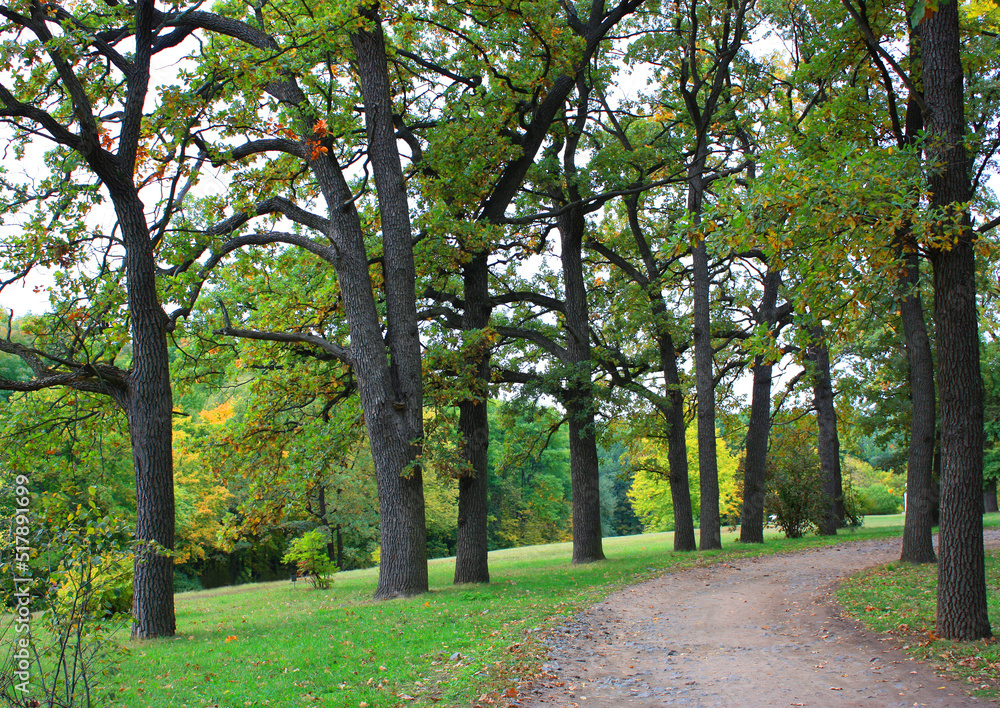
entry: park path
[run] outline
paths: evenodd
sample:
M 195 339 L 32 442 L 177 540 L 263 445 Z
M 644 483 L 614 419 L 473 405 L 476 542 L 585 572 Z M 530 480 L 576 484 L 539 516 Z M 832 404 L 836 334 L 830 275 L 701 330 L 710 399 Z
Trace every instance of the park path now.
M 831 592 L 840 579 L 868 567 L 898 560 L 900 539 L 829 546 L 795 553 L 740 560 L 672 573 L 622 590 L 553 630 L 549 637 L 551 653 L 541 678 L 521 693 L 518 705 L 531 708 L 706 707 L 739 708 L 885 706 L 945 706 L 957 708 L 995 704 L 965 695 L 962 683 L 942 678 L 929 666 L 915 661 L 897 649 L 897 641 L 864 632 L 856 621 L 843 618 Z M 988 531 L 988 544 L 1000 543 L 1000 533 Z

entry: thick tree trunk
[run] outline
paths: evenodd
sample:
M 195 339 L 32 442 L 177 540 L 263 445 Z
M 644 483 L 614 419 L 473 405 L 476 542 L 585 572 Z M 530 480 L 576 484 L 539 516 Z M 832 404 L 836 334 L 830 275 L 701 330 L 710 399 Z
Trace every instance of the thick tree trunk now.
M 570 370 L 565 401 L 569 421 L 573 522 L 573 564 L 604 560 L 601 523 L 599 476 L 591 363 L 589 311 L 583 273 L 582 252 L 585 223 L 582 211 L 574 207 L 557 220 L 561 238 L 561 255 L 565 292 L 566 314 L 565 320 L 567 364 Z
M 905 254 L 906 266 L 900 278 L 902 292 L 900 304 L 901 317 L 909 367 L 911 414 L 909 449 L 907 472 L 907 499 L 901 561 L 915 563 L 936 563 L 932 540 L 933 512 L 932 491 L 936 416 L 936 409 L 932 354 L 919 289 L 919 255 L 912 243 Z
M 752 368 L 752 386 L 750 415 L 745 443 L 743 504 L 741 515 L 740 541 L 746 543 L 763 543 L 764 519 L 764 505 L 766 493 L 766 461 L 771 426 L 770 409 L 773 363 L 762 356 L 756 356 Z M 764 284 L 759 311 L 759 321 L 772 330 L 777 321 L 776 304 L 781 282 L 781 272 L 769 269 L 764 278 Z
M 982 517 L 982 474 L 984 435 L 983 396 L 980 366 L 975 276 L 974 237 L 967 211 L 958 213 L 971 199 L 970 166 L 963 140 L 965 131 L 964 98 L 957 2 L 942 3 L 925 23 L 922 36 L 923 82 L 929 140 L 926 149 L 930 167 L 931 206 L 952 217 L 959 216 L 958 233 L 941 233 L 945 245 L 932 248 L 930 256 L 934 271 L 935 331 L 938 344 L 938 380 L 941 409 L 941 499 L 939 549 L 937 632 L 942 638 L 968 640 L 992 636 L 987 610 Z
M 764 543 L 764 509 L 766 493 L 766 463 L 771 424 L 770 417 L 770 404 L 773 364 L 757 355 L 752 366 L 752 385 L 750 417 L 745 442 L 743 506 L 741 512 L 740 541 L 744 543 Z
M 706 241 L 700 240 L 694 249 L 693 258 L 694 325 L 693 339 L 694 343 L 697 405 L 698 449 L 701 506 L 700 517 L 700 550 L 721 549 L 721 525 L 719 511 L 719 494 L 716 440 L 714 362 L 711 334 L 710 303 L 710 282 Z
M 127 205 L 115 204 L 126 247 L 125 261 L 128 306 L 131 323 L 133 364 L 129 375 L 127 409 L 136 483 L 136 539 L 139 544 L 135 558 L 132 637 L 147 638 L 172 636 L 175 631 L 173 592 L 173 559 L 159 550 L 171 551 L 174 546 L 174 493 L 172 469 L 172 398 L 165 327 L 166 320 L 158 299 L 153 255 L 141 202 L 132 198 Z
M 476 353 L 475 381 L 472 387 L 477 396 L 459 403 L 460 427 L 463 438 L 463 453 L 469 469 L 459 480 L 456 562 L 454 583 L 489 583 L 488 554 L 488 503 L 487 486 L 489 431 L 488 408 L 488 384 L 490 376 L 490 349 L 484 342 Z M 479 332 L 490 324 L 488 281 L 489 274 L 487 256 L 480 253 L 466 265 L 463 276 L 465 307 L 463 315 L 463 329 L 466 333 Z
M 689 473 L 686 443 L 686 423 L 684 411 L 684 401 L 676 358 L 677 357 L 672 338 L 669 332 L 661 331 L 659 335 L 659 345 L 660 361 L 671 405 L 664 413 L 668 427 L 668 450 L 669 478 L 674 518 L 674 551 L 695 551 L 696 547 L 689 483 Z
M 821 484 L 827 507 L 819 523 L 819 535 L 835 535 L 838 527 L 843 524 L 846 514 L 844 504 L 837 418 L 834 402 L 829 351 L 825 340 L 822 325 L 811 328 L 812 344 L 807 355 L 814 367 L 813 374 L 814 403 L 817 415 L 818 433 L 817 443 L 821 472 Z
M 342 289 L 351 328 L 351 347 L 375 464 L 380 507 L 381 551 L 380 575 L 375 598 L 389 598 L 427 592 L 426 538 L 422 474 L 419 462 L 423 431 L 421 354 L 416 312 L 415 273 L 408 205 L 393 124 L 388 68 L 380 19 L 374 7 L 361 10 L 371 26 L 352 35 L 363 99 L 369 150 L 381 217 L 387 330 L 383 341 L 372 296 L 365 249 L 358 226 L 352 227 L 351 252 L 341 251 Z M 355 306 L 348 308 L 348 289 Z M 342 199 L 334 211 L 344 212 Z M 353 206 L 347 210 L 358 219 Z

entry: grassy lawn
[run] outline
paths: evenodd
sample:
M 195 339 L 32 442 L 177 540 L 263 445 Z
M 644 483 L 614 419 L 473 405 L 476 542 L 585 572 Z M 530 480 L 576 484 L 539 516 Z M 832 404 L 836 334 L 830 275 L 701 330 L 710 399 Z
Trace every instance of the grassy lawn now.
M 951 675 L 966 681 L 974 694 L 989 698 L 1000 698 L 1000 645 L 994 641 L 956 642 L 939 639 L 935 634 L 936 594 L 937 586 L 936 565 L 917 565 L 892 563 L 875 570 L 856 575 L 843 583 L 838 592 L 838 598 L 848 612 L 862 621 L 868 629 L 895 635 L 910 654 L 932 663 Z M 986 551 L 986 575 L 989 619 L 995 633 L 1000 632 L 1000 548 Z M 987 526 L 1000 526 L 1000 514 L 990 514 L 983 518 Z
M 673 568 L 688 567 L 728 557 L 765 554 L 835 542 L 830 539 L 778 540 L 776 532 L 763 547 L 742 548 L 731 534 L 725 534 L 723 552 L 673 554 L 671 533 L 605 539 L 606 563 L 572 567 L 569 543 L 499 551 L 490 554 L 491 582 L 489 586 L 452 586 L 453 558 L 430 562 L 431 593 L 416 598 L 375 603 L 370 600 L 378 578 L 376 569 L 340 573 L 332 590 L 320 591 L 283 582 L 177 595 L 178 638 L 172 640 L 128 644 L 129 651 L 114 679 L 117 689 L 112 705 L 138 707 L 333 706 L 467 705 L 498 703 L 502 694 L 513 692 L 520 678 L 535 673 L 541 659 L 539 632 L 560 619 L 602 599 L 612 590 Z M 843 534 L 835 541 L 879 537 L 900 532 L 901 517 L 871 519 L 861 531 Z
M 413 599 L 371 602 L 377 579 L 377 569 L 339 573 L 333 589 L 316 591 L 304 583 L 282 582 L 177 594 L 177 638 L 139 643 L 126 641 L 115 672 L 103 680 L 113 693 L 97 705 L 128 708 L 218 706 L 344 707 L 497 705 L 515 694 L 519 679 L 535 674 L 542 659 L 541 631 L 567 616 L 602 599 L 613 590 L 669 570 L 711 563 L 719 560 L 797 550 L 812 546 L 892 536 L 901 533 L 902 517 L 869 517 L 862 529 L 832 538 L 778 539 L 775 531 L 763 546 L 742 547 L 731 533 L 723 535 L 724 550 L 706 553 L 674 554 L 671 533 L 604 539 L 608 562 L 572 567 L 569 543 L 499 551 L 489 554 L 492 583 L 487 586 L 452 586 L 454 558 L 430 561 L 431 592 Z

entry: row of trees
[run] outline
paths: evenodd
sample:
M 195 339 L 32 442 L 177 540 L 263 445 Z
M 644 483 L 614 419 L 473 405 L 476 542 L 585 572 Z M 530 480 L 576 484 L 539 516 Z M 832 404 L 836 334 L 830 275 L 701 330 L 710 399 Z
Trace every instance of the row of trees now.
M 833 534 L 844 519 L 832 356 L 900 308 L 910 369 L 910 498 L 903 558 L 930 561 L 930 496 L 935 422 L 932 344 L 937 354 L 941 469 L 940 634 L 950 637 L 987 636 L 980 514 L 983 441 L 975 253 L 984 255 L 993 221 L 973 230 L 971 210 L 991 208 L 983 183 L 997 147 L 995 12 L 991 5 L 814 2 L 788 6 L 694 0 L 663 6 L 635 0 L 584 5 L 554 1 L 304 7 L 291 2 L 220 3 L 210 11 L 151 0 L 81 6 L 29 2 L 2 7 L 6 79 L 0 82 L 0 113 L 15 157 L 35 156 L 48 140 L 41 174 L 6 172 L 3 203 L 6 267 L 16 278 L 43 266 L 57 269 L 52 312 L 32 341 L 0 340 L 0 351 L 20 357 L 32 376 L 3 380 L 5 390 L 33 391 L 59 386 L 109 396 L 127 416 L 136 492 L 135 636 L 173 634 L 172 577 L 175 511 L 170 340 L 182 354 L 173 376 L 217 383 L 224 367 L 288 372 L 289 399 L 315 402 L 325 424 L 351 398 L 361 407 L 377 486 L 381 540 L 379 599 L 427 591 L 424 463 L 432 458 L 459 478 L 455 582 L 487 582 L 489 398 L 499 384 L 558 401 L 568 422 L 574 563 L 603 560 L 597 416 L 615 416 L 634 424 L 634 436 L 666 439 L 677 550 L 696 548 L 684 433 L 688 414 L 697 416 L 701 549 L 720 546 L 720 489 L 716 440 L 721 386 L 744 370 L 753 374 L 753 395 L 746 424 L 741 540 L 762 541 L 766 455 L 773 414 L 774 367 L 796 360 L 814 410 L 827 512 L 820 531 Z M 300 456 L 344 449 L 327 442 L 337 427 L 303 429 Z M 933 267 L 934 326 L 930 335 L 922 309 L 922 262 Z M 788 48 L 767 58 L 748 38 L 767 29 Z M 694 394 L 687 397 L 686 362 L 693 363 Z

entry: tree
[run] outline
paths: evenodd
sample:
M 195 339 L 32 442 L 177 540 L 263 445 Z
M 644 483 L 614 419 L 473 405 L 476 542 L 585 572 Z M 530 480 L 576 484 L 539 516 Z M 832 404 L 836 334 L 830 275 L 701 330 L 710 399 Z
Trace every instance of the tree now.
M 19 250 L 22 272 L 40 264 L 71 265 L 92 242 L 106 259 L 102 276 L 124 277 L 132 359 L 126 369 L 114 364 L 122 344 L 103 347 L 94 341 L 108 328 L 101 320 L 112 315 L 115 299 L 94 311 L 61 304 L 60 314 L 86 323 L 61 344 L 61 351 L 0 340 L 0 350 L 20 357 L 32 370 L 31 381 L 3 381 L 3 389 L 27 391 L 62 386 L 111 396 L 128 418 L 135 477 L 137 504 L 133 636 L 142 639 L 174 634 L 173 592 L 174 498 L 171 446 L 172 399 L 166 334 L 176 320 L 164 313 L 157 290 L 155 251 L 168 224 L 187 168 L 182 157 L 150 132 L 143 106 L 148 102 L 151 61 L 164 48 L 153 0 L 141 0 L 122 12 L 89 7 L 72 8 L 35 2 L 0 8 L 7 23 L 2 51 L 4 64 L 17 67 L 0 88 L 0 119 L 9 130 L 16 154 L 22 157 L 38 138 L 54 146 L 45 159 L 51 174 L 36 188 L 7 181 L 4 216 L 16 215 L 31 204 L 38 210 Z M 87 236 L 86 216 L 105 195 L 111 200 L 115 216 L 114 237 Z M 174 185 L 160 217 L 148 213 L 143 201 L 144 186 Z M 117 246 L 122 249 L 122 273 L 108 273 Z M 150 171 L 150 149 L 164 151 L 161 166 Z M 171 180 L 164 176 L 167 168 L 176 170 Z
M 554 139 L 550 133 L 573 91 L 590 79 L 585 77 L 604 50 L 609 32 L 642 5 L 641 0 L 626 0 L 613 5 L 594 4 L 583 17 L 575 9 L 552 4 L 547 11 L 523 13 L 520 7 L 512 13 L 523 18 L 524 25 L 496 22 L 497 9 L 487 6 L 470 13 L 464 6 L 459 13 L 436 13 L 432 25 L 444 27 L 453 21 L 457 26 L 444 32 L 459 45 L 459 62 L 467 51 L 475 57 L 474 68 L 458 63 L 458 70 L 440 74 L 484 88 L 475 92 L 474 109 L 463 96 L 445 116 L 468 114 L 470 118 L 445 121 L 461 129 L 454 135 L 431 135 L 429 148 L 466 143 L 473 151 L 467 164 L 480 165 L 488 158 L 485 174 L 470 179 L 468 173 L 446 174 L 428 160 L 428 170 L 439 184 L 432 189 L 443 199 L 456 235 L 462 294 L 452 293 L 453 284 L 433 292 L 434 298 L 462 311 L 449 313 L 451 321 L 465 332 L 474 360 L 476 382 L 465 399 L 459 402 L 468 469 L 460 481 L 460 518 L 455 582 L 483 582 L 489 578 L 484 541 L 487 445 L 490 438 L 484 404 L 487 397 L 492 348 L 479 346 L 488 335 L 495 307 L 523 298 L 532 299 L 532 293 L 507 293 L 490 297 L 490 264 L 501 225 L 524 225 L 537 219 L 508 216 L 509 207 L 523 197 L 523 186 L 541 150 Z M 573 503 L 587 505 L 587 513 L 573 527 L 582 534 L 573 556 L 579 562 L 601 558 L 599 531 L 599 504 L 588 497 L 597 494 L 595 448 L 587 442 L 590 476 Z M 465 25 L 470 22 L 483 37 L 512 52 L 511 66 L 470 40 Z M 503 110 L 517 116 L 519 126 L 501 118 Z M 440 160 L 454 161 L 454 152 L 437 151 Z M 485 129 L 493 137 L 489 146 L 481 145 Z M 478 204 L 470 202 L 468 193 L 477 187 Z M 515 234 L 515 246 L 523 249 L 522 234 Z M 531 208 L 534 199 L 521 199 Z M 438 43 L 450 55 L 452 49 Z M 470 120 L 480 110 L 480 119 Z
M 175 45 L 197 31 L 209 37 L 191 79 L 211 101 L 211 119 L 226 127 L 236 114 L 249 126 L 238 133 L 247 137 L 234 146 L 225 134 L 204 133 L 198 138 L 207 157 L 221 169 L 228 168 L 236 177 L 226 198 L 206 200 L 200 222 L 187 225 L 189 239 L 170 272 L 176 276 L 194 273 L 195 293 L 226 256 L 244 248 L 282 244 L 303 249 L 326 262 L 336 274 L 350 346 L 286 323 L 287 330 L 257 330 L 248 322 L 234 322 L 224 309 L 219 335 L 310 346 L 351 366 L 367 427 L 376 474 L 383 541 L 377 599 L 411 595 L 427 591 L 426 542 L 421 462 L 422 428 L 422 394 L 420 344 L 416 313 L 415 270 L 408 201 L 393 126 L 391 85 L 379 8 L 367 5 L 350 10 L 347 31 L 321 48 L 302 40 L 300 18 L 270 5 L 249 20 L 182 8 L 157 15 L 159 25 L 173 31 L 169 40 Z M 377 256 L 360 215 L 344 163 L 355 150 L 363 151 L 372 166 L 381 234 Z M 311 72 L 321 66 L 334 76 L 346 65 L 353 72 L 343 86 L 347 96 L 336 95 L 342 85 L 317 85 Z M 297 224 L 295 231 L 264 230 L 247 233 L 248 226 L 278 214 Z M 363 141 L 356 141 L 354 106 L 363 105 L 365 125 Z M 265 156 L 274 157 L 265 171 L 254 171 L 253 163 Z M 290 51 L 300 57 L 291 64 L 277 60 Z M 382 267 L 377 287 L 372 272 L 372 262 Z M 341 135 L 335 133 L 338 125 L 351 125 Z M 311 20 L 326 26 L 330 16 Z M 183 98 L 189 95 L 174 86 L 173 93 Z M 217 216 L 228 209 L 232 214 L 220 221 Z
M 938 347 L 938 381 L 941 412 L 941 511 L 939 549 L 937 632 L 943 638 L 969 640 L 992 636 L 986 605 L 985 567 L 982 530 L 983 396 L 980 368 L 974 245 L 975 241 L 967 206 L 972 197 L 969 160 L 963 139 L 966 133 L 964 84 L 961 60 L 958 1 L 943 2 L 924 20 L 921 41 L 922 73 L 927 131 L 926 156 L 929 164 L 930 206 L 939 225 L 929 251 L 934 273 L 934 316 Z
M 694 235 L 692 282 L 694 313 L 693 341 L 695 357 L 700 480 L 703 513 L 700 522 L 700 546 L 702 550 L 721 548 L 721 535 L 718 511 L 719 490 L 715 440 L 716 432 L 715 409 L 715 380 L 710 301 L 709 256 L 705 233 L 698 231 L 705 203 L 705 190 L 711 178 L 718 176 L 709 165 L 709 134 L 716 121 L 719 101 L 729 84 L 730 66 L 743 46 L 748 29 L 747 22 L 753 3 L 741 0 L 729 4 L 721 14 L 721 28 L 704 33 L 696 2 L 690 2 L 690 19 L 677 17 L 678 24 L 685 22 L 684 32 L 688 35 L 684 45 L 678 86 L 694 135 L 691 156 L 687 166 L 688 182 L 687 208 Z M 712 51 L 703 57 L 704 46 L 712 46 Z M 705 29 L 712 21 L 705 17 Z
M 740 541 L 744 543 L 763 543 L 764 517 L 766 489 L 767 456 L 771 427 L 771 394 L 774 353 L 765 351 L 755 355 L 751 366 L 752 378 L 751 405 L 745 441 L 745 456 L 743 462 L 743 501 L 740 524 Z M 776 336 L 779 321 L 790 314 L 791 307 L 787 302 L 779 310 L 777 298 L 781 282 L 781 270 L 768 266 L 764 278 L 762 295 L 757 317 L 758 323 L 764 327 L 768 340 Z

